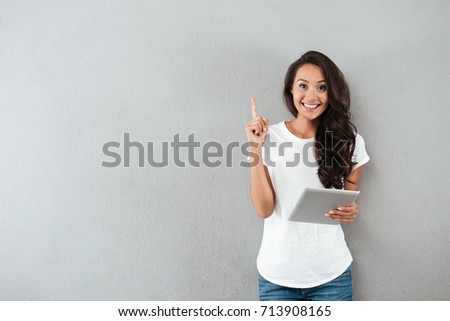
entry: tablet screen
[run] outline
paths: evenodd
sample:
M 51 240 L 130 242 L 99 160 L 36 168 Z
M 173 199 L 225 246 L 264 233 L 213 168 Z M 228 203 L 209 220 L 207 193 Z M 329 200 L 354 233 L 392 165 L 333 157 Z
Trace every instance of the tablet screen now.
M 352 204 L 357 198 L 360 192 L 356 191 L 343 190 L 319 188 L 306 187 L 300 196 L 292 212 L 289 216 L 289 221 L 323 224 L 329 224 L 338 225 L 340 222 L 324 215 L 327 212 L 338 207 Z

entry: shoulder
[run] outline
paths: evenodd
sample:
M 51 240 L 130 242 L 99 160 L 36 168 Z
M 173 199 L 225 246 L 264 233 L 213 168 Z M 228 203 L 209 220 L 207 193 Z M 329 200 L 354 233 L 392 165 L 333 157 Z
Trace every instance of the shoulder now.
M 282 122 L 279 122 L 269 126 L 269 133 L 268 131 L 269 140 L 279 142 L 283 142 L 290 141 L 291 137 L 287 128 L 284 121 L 280 121 Z
M 358 133 L 357 133 L 355 137 L 355 148 L 365 148 L 365 141 L 362 135 Z
M 353 161 L 354 161 L 358 162 L 354 169 L 365 164 L 366 163 L 370 160 L 370 158 L 366 150 L 365 142 L 363 136 L 358 133 L 355 138 L 355 147 L 353 155 Z
M 356 144 L 361 143 L 365 144 L 364 143 L 364 139 L 362 135 L 358 133 L 357 133 L 355 137 L 355 140 Z
M 279 122 L 269 126 L 269 130 L 272 130 L 276 132 L 278 131 L 282 131 L 283 130 L 285 126 L 284 121 L 280 121 L 282 122 Z

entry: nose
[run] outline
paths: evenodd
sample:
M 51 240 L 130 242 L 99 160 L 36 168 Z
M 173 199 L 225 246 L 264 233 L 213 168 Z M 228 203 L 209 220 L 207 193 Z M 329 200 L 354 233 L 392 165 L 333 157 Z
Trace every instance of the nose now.
M 312 88 L 308 88 L 308 89 L 305 94 L 305 102 L 315 102 L 317 98 L 317 92 Z

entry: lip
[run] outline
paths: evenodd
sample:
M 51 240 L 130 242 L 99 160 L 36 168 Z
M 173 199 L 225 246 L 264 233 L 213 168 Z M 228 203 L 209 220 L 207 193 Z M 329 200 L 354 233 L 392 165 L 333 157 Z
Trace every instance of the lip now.
M 301 105 L 306 109 L 311 110 L 318 109 L 316 108 L 320 107 L 321 104 L 310 104 L 303 102 L 301 102 Z

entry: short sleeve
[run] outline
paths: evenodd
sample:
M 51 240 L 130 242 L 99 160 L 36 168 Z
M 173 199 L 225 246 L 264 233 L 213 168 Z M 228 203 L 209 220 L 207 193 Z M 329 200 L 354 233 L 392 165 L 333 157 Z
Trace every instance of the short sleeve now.
M 355 149 L 353 154 L 352 161 L 357 163 L 353 169 L 355 169 L 367 163 L 370 159 L 369 155 L 367 153 L 365 146 L 365 142 L 362 136 L 358 134 L 357 133 L 355 140 Z

